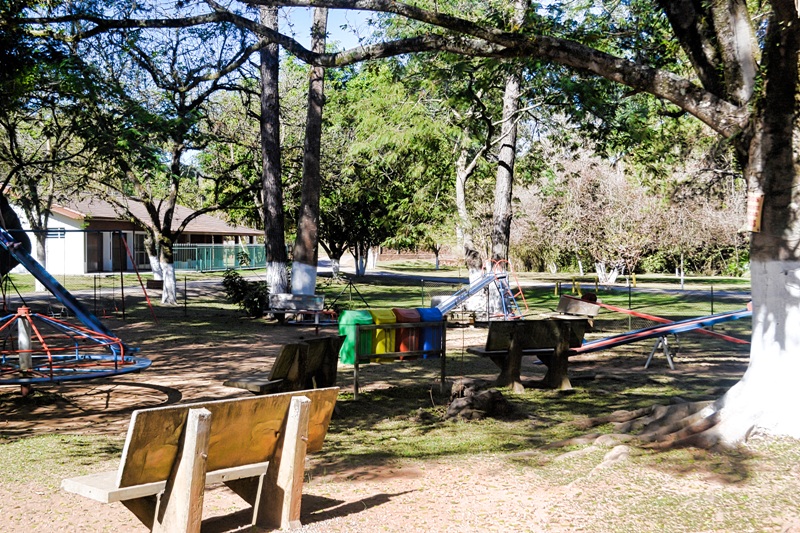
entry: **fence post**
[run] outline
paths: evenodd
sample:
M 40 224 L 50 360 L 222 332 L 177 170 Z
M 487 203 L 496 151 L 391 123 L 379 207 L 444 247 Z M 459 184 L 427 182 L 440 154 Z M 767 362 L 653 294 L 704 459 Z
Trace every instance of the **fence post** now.
M 628 278 L 628 307 L 630 311 L 632 308 L 632 293 L 630 275 Z M 628 317 L 628 329 L 631 330 L 632 328 L 632 319 L 630 314 Z
M 421 278 L 421 307 L 425 307 L 424 296 L 425 298 L 425 280 Z

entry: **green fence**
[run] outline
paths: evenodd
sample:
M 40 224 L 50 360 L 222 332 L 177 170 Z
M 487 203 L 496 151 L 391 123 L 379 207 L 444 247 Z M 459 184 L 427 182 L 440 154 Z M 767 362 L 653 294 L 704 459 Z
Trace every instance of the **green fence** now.
M 231 268 L 257 268 L 266 266 L 266 252 L 263 244 L 240 245 L 228 244 L 176 244 L 173 251 L 174 255 L 174 266 L 176 270 L 207 271 L 219 271 Z

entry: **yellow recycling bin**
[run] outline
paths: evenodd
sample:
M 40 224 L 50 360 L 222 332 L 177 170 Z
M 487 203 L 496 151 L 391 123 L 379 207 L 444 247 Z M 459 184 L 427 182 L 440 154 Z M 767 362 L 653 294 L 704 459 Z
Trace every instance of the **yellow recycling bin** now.
M 395 351 L 396 341 L 395 329 L 377 329 L 373 331 L 372 344 L 374 354 L 381 354 Z M 369 310 L 375 325 L 388 324 L 392 324 L 396 323 L 396 318 L 394 312 L 390 309 Z M 377 361 L 391 361 L 391 358 L 377 358 Z

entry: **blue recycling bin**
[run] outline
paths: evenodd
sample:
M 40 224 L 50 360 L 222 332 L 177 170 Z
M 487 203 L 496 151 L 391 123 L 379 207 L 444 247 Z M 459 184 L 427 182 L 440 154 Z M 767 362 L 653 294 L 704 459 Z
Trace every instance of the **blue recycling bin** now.
M 372 331 L 363 331 L 356 338 L 356 325 L 369 325 L 373 323 L 372 316 L 369 311 L 361 310 L 346 310 L 341 313 L 338 321 L 339 327 L 339 334 L 345 336 L 341 347 L 339 356 L 340 360 L 343 364 L 355 364 L 356 360 L 356 345 L 358 345 L 358 352 L 362 357 L 367 356 L 372 353 Z
M 442 334 L 440 327 L 423 327 L 420 338 L 420 349 L 424 351 L 427 350 L 437 350 L 441 348 Z M 420 322 L 443 322 L 443 316 L 441 312 L 438 308 L 433 307 L 431 308 L 416 308 L 420 315 Z M 426 354 L 422 358 L 437 357 L 436 355 Z

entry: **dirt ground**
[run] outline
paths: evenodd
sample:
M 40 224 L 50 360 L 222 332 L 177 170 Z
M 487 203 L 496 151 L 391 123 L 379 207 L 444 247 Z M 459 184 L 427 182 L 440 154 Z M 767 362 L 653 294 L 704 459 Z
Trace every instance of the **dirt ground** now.
M 554 484 L 537 476 L 516 471 L 502 453 L 465 457 L 445 457 L 434 460 L 401 460 L 379 467 L 332 471 L 315 469 L 312 456 L 303 498 L 302 531 L 362 532 L 383 531 L 601 531 L 567 511 L 570 502 L 580 502 L 588 483 L 615 483 L 606 475 L 595 474 L 568 484 Z M 191 335 L 176 335 L 175 341 L 153 343 L 150 336 L 152 324 L 109 321 L 111 328 L 129 342 L 142 348 L 142 355 L 153 359 L 150 370 L 109 380 L 46 387 L 52 401 L 36 404 L 10 399 L 17 391 L 9 387 L 0 388 L 0 433 L 8 442 L 43 434 L 94 434 L 124 437 L 132 409 L 182 402 L 250 396 L 247 392 L 222 386 L 222 382 L 230 376 L 268 368 L 281 344 L 313 335 L 313 328 L 268 324 L 243 336 L 232 334 L 211 342 L 191 342 Z M 82 531 L 145 531 L 144 527 L 120 504 L 105 505 L 60 491 L 56 477 L 39 474 L 29 482 L 9 484 L 0 479 L 0 531 Z M 224 487 L 214 487 L 206 492 L 203 532 L 248 530 L 246 505 Z M 430 364 L 419 373 L 394 374 L 398 365 L 371 365 L 363 370 L 363 387 L 381 387 L 402 380 L 429 379 L 437 374 L 438 367 Z M 609 372 L 640 371 L 644 358 L 632 359 L 631 368 L 605 368 L 602 356 L 583 356 L 572 361 L 573 371 Z M 487 330 L 463 328 L 448 333 L 448 347 L 457 353 L 471 345 L 482 345 Z M 742 375 L 747 357 L 722 360 L 715 371 L 731 376 Z M 690 361 L 679 362 L 677 370 L 668 371 L 662 357 L 653 371 L 679 376 L 699 371 Z M 686 490 L 685 480 L 664 475 L 652 481 L 666 491 Z M 777 516 L 777 530 L 800 531 L 800 515 Z M 338 378 L 342 389 L 352 388 L 352 373 L 343 367 Z M 713 520 L 697 531 L 727 531 L 722 520 L 716 525 Z M 619 531 L 664 530 L 655 526 L 632 527 L 621 522 Z M 448 373 L 459 373 L 457 356 Z M 524 373 L 541 372 L 526 363 Z

